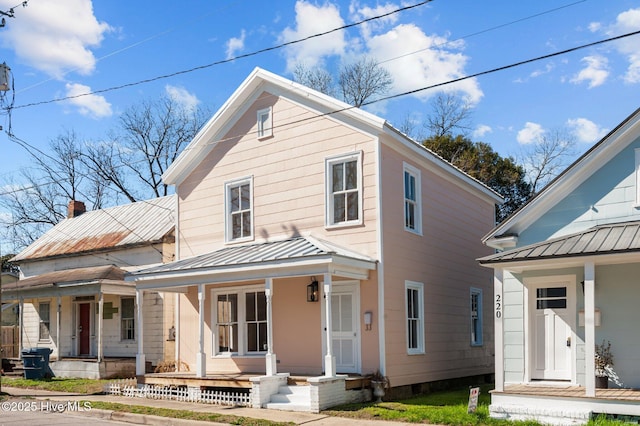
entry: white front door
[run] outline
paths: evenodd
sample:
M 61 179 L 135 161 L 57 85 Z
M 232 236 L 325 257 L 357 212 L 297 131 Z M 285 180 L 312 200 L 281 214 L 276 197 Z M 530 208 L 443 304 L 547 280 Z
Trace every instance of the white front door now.
M 332 318 L 332 348 L 336 361 L 336 371 L 339 373 L 358 373 L 360 368 L 360 354 L 358 320 L 359 316 L 358 301 L 358 285 L 357 284 L 334 284 L 332 290 L 331 298 Z
M 531 356 L 532 366 L 532 379 L 545 380 L 572 380 L 572 348 L 574 344 L 572 335 L 575 324 L 574 292 L 571 283 L 565 282 L 549 282 L 531 288 L 530 295 L 531 328 L 532 338 Z

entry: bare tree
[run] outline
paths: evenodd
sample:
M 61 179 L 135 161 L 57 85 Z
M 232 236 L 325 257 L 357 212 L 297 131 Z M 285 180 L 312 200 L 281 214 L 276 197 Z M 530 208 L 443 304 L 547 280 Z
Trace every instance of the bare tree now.
M 193 138 L 208 117 L 203 110 L 197 109 L 192 110 L 183 108 L 174 100 L 168 97 L 163 97 L 156 101 L 144 101 L 129 108 L 120 117 L 119 125 L 111 134 L 111 140 L 107 142 L 92 143 L 87 148 L 84 158 L 85 163 L 94 174 L 107 182 L 132 202 L 147 198 L 168 195 L 168 188 L 162 181 L 161 176 L 184 148 Z
M 389 71 L 372 59 L 365 56 L 355 62 L 343 66 L 340 72 L 338 82 L 344 101 L 358 108 L 375 95 L 382 95 L 388 92 L 394 82 Z
M 532 188 L 534 194 L 547 184 L 569 165 L 570 161 L 576 156 L 576 142 L 574 137 L 565 130 L 559 129 L 545 132 L 541 135 L 531 144 L 521 150 L 519 162 L 526 171 L 528 181 Z
M 29 169 L 23 169 L 20 173 L 20 184 L 13 181 L 5 182 L 4 188 L 12 188 L 4 192 L 0 198 L 0 203 L 11 215 L 3 217 L 2 222 L 13 231 L 12 238 L 17 246 L 26 246 L 37 238 L 48 228 L 66 217 L 67 205 L 70 200 L 83 200 L 96 208 L 100 208 L 104 200 L 105 183 L 90 177 L 81 159 L 82 153 L 82 145 L 74 131 L 66 131 L 50 142 L 49 146 L 51 155 L 36 150 L 30 146 L 24 145 L 33 160 L 34 166 Z
M 441 92 L 431 100 L 431 106 L 432 111 L 424 124 L 432 138 L 436 138 L 448 135 L 454 136 L 459 135 L 466 136 L 471 128 L 470 122 L 471 120 L 471 108 L 470 104 L 460 97 L 454 94 Z
M 335 90 L 333 79 L 330 73 L 321 67 L 309 68 L 302 64 L 297 64 L 293 72 L 294 78 L 296 82 L 330 96 L 334 96 Z

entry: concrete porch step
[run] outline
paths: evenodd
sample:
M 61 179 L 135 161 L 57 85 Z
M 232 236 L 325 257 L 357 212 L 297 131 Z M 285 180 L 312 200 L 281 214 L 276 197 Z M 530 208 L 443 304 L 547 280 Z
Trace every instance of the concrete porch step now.
M 280 386 L 277 394 L 272 395 L 270 402 L 266 404 L 266 408 L 272 409 L 292 411 L 310 411 L 310 407 L 311 403 L 310 398 L 310 386 L 290 385 Z

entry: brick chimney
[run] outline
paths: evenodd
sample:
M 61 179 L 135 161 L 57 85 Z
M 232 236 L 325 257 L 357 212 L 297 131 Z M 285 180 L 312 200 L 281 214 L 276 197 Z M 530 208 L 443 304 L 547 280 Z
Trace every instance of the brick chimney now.
M 78 216 L 86 212 L 86 208 L 84 202 L 73 200 L 71 200 L 68 205 L 67 219 L 68 218 L 73 218 Z

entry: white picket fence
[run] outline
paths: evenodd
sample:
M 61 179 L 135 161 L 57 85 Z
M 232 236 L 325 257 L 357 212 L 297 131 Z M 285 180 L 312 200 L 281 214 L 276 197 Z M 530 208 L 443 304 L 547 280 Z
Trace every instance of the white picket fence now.
M 138 386 L 135 379 L 124 379 L 111 382 L 105 387 L 105 394 L 136 398 L 161 399 L 189 402 L 193 402 L 222 405 L 235 406 L 251 406 L 251 393 L 209 390 L 201 390 L 197 388 L 179 388 L 173 387 L 145 385 Z

